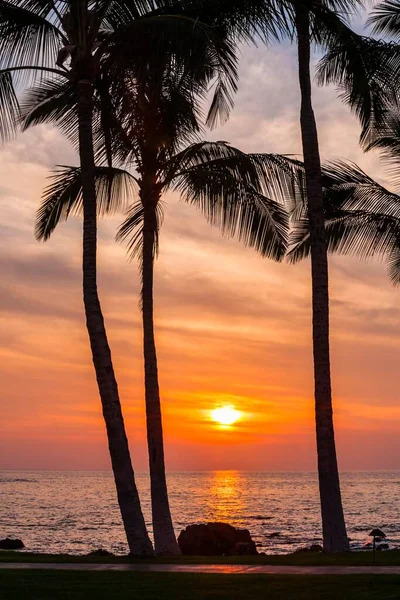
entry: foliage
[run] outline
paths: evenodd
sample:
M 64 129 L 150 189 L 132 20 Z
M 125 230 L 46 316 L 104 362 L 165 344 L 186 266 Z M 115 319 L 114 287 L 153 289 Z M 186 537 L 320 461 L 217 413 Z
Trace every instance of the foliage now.
M 394 284 L 400 284 L 400 197 L 377 183 L 353 163 L 335 162 L 326 165 L 323 171 L 324 205 L 326 224 L 326 235 L 328 251 L 343 254 L 350 254 L 365 260 L 374 256 L 385 256 L 390 278 Z M 310 239 L 306 205 L 303 205 L 295 216 L 288 257 L 291 262 L 296 262 L 310 255 Z

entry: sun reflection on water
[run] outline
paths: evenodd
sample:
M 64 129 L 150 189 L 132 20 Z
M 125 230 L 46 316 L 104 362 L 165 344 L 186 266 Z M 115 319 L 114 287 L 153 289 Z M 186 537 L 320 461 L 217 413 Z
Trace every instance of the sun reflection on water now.
M 213 520 L 229 522 L 239 514 L 241 514 L 243 507 L 243 503 L 240 492 L 243 484 L 242 479 L 242 474 L 238 471 L 216 471 L 212 472 L 212 477 L 210 494 L 208 500 L 209 504 L 208 508 Z

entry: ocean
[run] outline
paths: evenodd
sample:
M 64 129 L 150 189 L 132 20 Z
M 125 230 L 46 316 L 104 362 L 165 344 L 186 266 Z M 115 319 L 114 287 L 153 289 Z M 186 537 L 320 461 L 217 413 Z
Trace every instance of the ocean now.
M 290 553 L 299 548 L 322 542 L 317 477 L 316 473 L 260 473 L 233 471 L 169 473 L 168 480 L 171 509 L 177 534 L 189 524 L 213 521 L 222 521 L 249 530 L 258 547 L 259 552 L 274 554 Z M 101 548 L 117 554 L 126 554 L 127 548 L 118 508 L 112 473 L 106 472 L 0 471 L 0 538 L 8 536 L 22 538 L 27 551 L 82 554 Z M 400 472 L 348 472 L 341 475 L 343 502 L 349 538 L 353 549 L 364 548 L 371 528 L 380 527 L 386 534 L 390 548 L 400 547 Z M 138 474 L 136 478 L 146 521 L 151 534 L 151 519 L 148 474 Z

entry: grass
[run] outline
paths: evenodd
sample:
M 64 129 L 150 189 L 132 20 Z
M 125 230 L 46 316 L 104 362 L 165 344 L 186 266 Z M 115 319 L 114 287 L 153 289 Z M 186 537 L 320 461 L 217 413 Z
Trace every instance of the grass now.
M 125 556 L 93 557 L 56 554 L 39 554 L 24 552 L 0 551 L 0 562 L 40 562 L 95 563 L 127 563 L 132 562 L 174 564 L 258 564 L 311 566 L 318 565 L 325 566 L 329 565 L 366 566 L 372 564 L 372 552 L 353 552 L 341 554 L 306 553 L 273 556 L 238 556 L 216 557 L 162 557 L 141 559 L 134 557 Z M 377 552 L 376 564 L 384 566 L 400 566 L 400 550 Z
M 0 587 L 2 598 L 9 600 L 87 600 L 91 599 L 102 600 L 127 600 L 139 598 L 143 600 L 220 600 L 260 600 L 264 599 L 285 600 L 374 600 L 398 600 L 400 577 L 392 575 L 368 576 L 351 575 L 337 576 L 307 576 L 291 575 L 287 576 L 249 575 L 166 574 L 162 573 L 153 574 L 121 572 L 65 572 L 21 570 L 0 570 Z

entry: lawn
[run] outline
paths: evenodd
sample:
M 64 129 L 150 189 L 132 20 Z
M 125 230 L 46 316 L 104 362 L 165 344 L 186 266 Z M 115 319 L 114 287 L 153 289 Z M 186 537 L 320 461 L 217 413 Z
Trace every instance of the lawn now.
M 249 575 L 157 574 L 121 572 L 65 572 L 21 570 L 0 570 L 0 587 L 1 597 L 5 600 L 128 600 L 132 599 L 149 600 L 292 600 L 356 600 L 398 600 L 400 595 L 400 576 L 384 575 L 305 576 L 293 575 L 289 576 Z
M 84 563 L 123 563 L 136 562 L 178 564 L 261 564 L 284 565 L 302 565 L 306 566 L 317 565 L 325 566 L 330 565 L 372 565 L 372 552 L 354 552 L 339 554 L 307 553 L 290 554 L 286 555 L 254 556 L 202 557 L 159 557 L 151 559 L 143 559 L 126 556 L 94 557 L 66 555 L 44 554 L 35 554 L 24 552 L 0 551 L 0 562 L 61 562 Z M 400 566 L 400 550 L 391 550 L 393 551 L 378 552 L 376 558 L 376 564 L 384 566 Z

